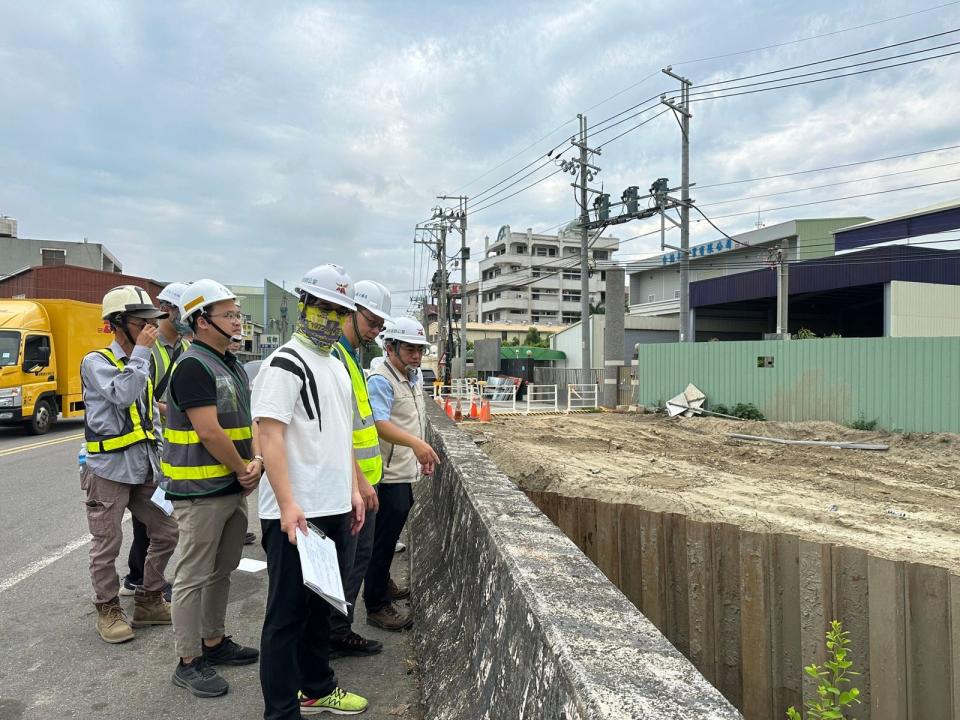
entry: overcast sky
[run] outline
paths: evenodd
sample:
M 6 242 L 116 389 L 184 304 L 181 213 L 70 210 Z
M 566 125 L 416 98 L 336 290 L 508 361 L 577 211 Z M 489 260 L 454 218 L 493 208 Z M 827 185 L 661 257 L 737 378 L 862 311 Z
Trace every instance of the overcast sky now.
M 309 266 L 330 261 L 343 264 L 355 279 L 378 279 L 396 291 L 399 310 L 416 281 L 413 230 L 444 193 L 477 194 L 534 160 L 576 130 L 575 113 L 586 112 L 591 125 L 677 84 L 655 71 L 671 62 L 698 85 L 847 54 L 960 28 L 960 2 L 921 13 L 937 0 L 849 2 L 594 2 L 352 2 L 348 3 L 100 2 L 29 3 L 0 1 L 0 84 L 5 90 L 0 120 L 0 213 L 17 218 L 21 237 L 103 242 L 120 258 L 126 271 L 165 280 L 211 277 L 230 283 L 294 280 Z M 695 104 L 691 130 L 691 180 L 703 185 L 959 145 L 960 55 L 852 77 Z M 692 192 L 698 203 L 728 234 L 754 227 L 757 210 L 960 178 L 960 148 L 875 164 Z M 669 113 L 614 141 L 651 112 L 596 136 L 604 146 L 597 181 L 616 198 L 627 184 L 646 189 L 657 176 L 679 181 L 680 129 Z M 502 224 L 544 231 L 576 215 L 569 175 L 560 174 L 469 218 L 473 258 Z M 960 182 L 760 214 L 765 224 L 801 217 L 884 216 L 960 197 Z M 832 64 L 849 64 L 960 41 L 958 33 Z M 706 203 L 851 180 L 849 184 L 720 205 Z M 649 253 L 660 241 L 652 236 L 625 244 L 619 257 Z M 486 193 L 474 207 L 500 199 L 553 171 L 550 165 L 502 194 Z M 625 239 L 653 227 L 650 222 L 615 227 L 613 234 Z M 694 242 L 717 236 L 704 222 L 692 226 Z

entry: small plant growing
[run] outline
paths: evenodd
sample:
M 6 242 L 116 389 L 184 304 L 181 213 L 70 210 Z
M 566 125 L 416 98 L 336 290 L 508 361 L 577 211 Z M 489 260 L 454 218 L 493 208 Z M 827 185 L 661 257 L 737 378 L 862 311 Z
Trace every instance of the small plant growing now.
M 877 425 L 877 419 L 867 420 L 862 412 L 859 413 L 858 419 L 850 424 L 851 429 L 866 431 L 872 431 L 876 429 Z
M 818 681 L 818 700 L 806 702 L 807 720 L 849 720 L 843 709 L 862 702 L 858 699 L 860 691 L 851 685 L 851 681 L 848 676 L 855 676 L 860 674 L 850 669 L 853 663 L 847 659 L 849 648 L 849 633 L 842 630 L 842 622 L 832 620 L 830 629 L 826 634 L 826 645 L 831 657 L 822 665 L 812 664 L 804 668 L 805 673 Z M 787 711 L 787 720 L 803 720 L 803 716 L 792 705 Z
M 764 421 L 766 418 L 758 408 L 753 403 L 737 403 L 732 409 L 730 414 L 745 420 L 749 420 Z

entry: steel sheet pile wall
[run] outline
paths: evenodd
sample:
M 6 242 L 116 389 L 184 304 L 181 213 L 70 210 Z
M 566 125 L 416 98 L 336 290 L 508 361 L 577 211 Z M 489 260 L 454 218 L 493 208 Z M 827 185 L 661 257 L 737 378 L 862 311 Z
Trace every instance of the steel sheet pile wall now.
M 415 632 L 427 717 L 455 720 L 521 718 L 560 720 L 737 720 L 741 716 L 585 556 L 431 401 L 428 405 L 431 441 L 443 461 L 434 476 L 417 483 L 416 500 L 410 522 Z M 613 532 L 598 536 L 594 530 L 590 540 L 606 548 L 620 539 Z
M 916 432 L 960 432 L 960 337 L 929 338 L 808 339 L 804 340 L 641 345 L 638 362 L 638 402 L 648 406 L 660 406 L 692 382 L 707 395 L 709 406 L 719 404 L 754 403 L 769 420 L 790 421 L 829 420 L 846 425 L 861 418 L 877 421 L 880 428 Z M 758 367 L 758 359 L 772 358 L 772 367 Z
M 863 702 L 852 715 L 859 720 L 954 720 L 960 716 L 960 577 L 943 568 L 873 557 L 856 548 L 806 541 L 792 535 L 748 532 L 730 524 L 697 522 L 678 514 L 645 511 L 638 506 L 533 491 L 527 494 L 585 553 L 748 720 L 783 718 L 787 708 L 816 698 L 816 682 L 803 673 L 803 666 L 826 660 L 825 635 L 832 619 L 841 620 L 852 640 L 849 658 L 861 675 L 854 680 Z

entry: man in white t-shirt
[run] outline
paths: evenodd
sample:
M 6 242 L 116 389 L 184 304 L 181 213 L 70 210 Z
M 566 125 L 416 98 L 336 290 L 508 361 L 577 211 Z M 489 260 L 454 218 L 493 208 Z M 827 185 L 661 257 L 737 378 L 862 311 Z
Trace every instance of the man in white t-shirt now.
M 253 386 L 252 413 L 258 424 L 266 472 L 260 486 L 259 505 L 263 543 L 268 565 L 268 597 L 261 642 L 260 677 L 265 706 L 264 720 L 298 720 L 302 715 L 329 712 L 346 715 L 362 713 L 368 704 L 364 698 L 341 689 L 329 664 L 330 604 L 304 585 L 296 542 L 296 529 L 306 532 L 308 521 L 336 543 L 341 564 L 348 535 L 358 533 L 364 522 L 364 504 L 358 490 L 358 470 L 352 450 L 353 400 L 351 380 L 343 364 L 329 353 L 339 339 L 348 313 L 355 309 L 353 284 L 341 267 L 325 264 L 307 272 L 298 287 L 300 315 L 293 338 L 264 361 Z

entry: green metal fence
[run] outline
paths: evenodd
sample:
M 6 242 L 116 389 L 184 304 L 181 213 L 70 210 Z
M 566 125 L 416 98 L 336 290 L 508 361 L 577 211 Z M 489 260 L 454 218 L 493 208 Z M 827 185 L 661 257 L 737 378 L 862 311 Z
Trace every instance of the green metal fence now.
M 920 338 L 818 339 L 781 341 L 718 342 L 687 344 L 652 344 L 639 347 L 637 401 L 648 406 L 661 405 L 692 382 L 707 395 L 708 405 L 754 403 L 768 419 L 787 421 L 830 420 L 846 425 L 861 418 L 877 421 L 879 428 L 920 432 L 960 432 L 960 337 Z

